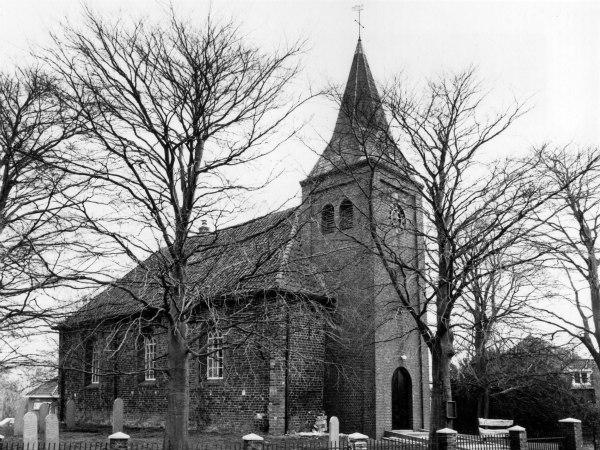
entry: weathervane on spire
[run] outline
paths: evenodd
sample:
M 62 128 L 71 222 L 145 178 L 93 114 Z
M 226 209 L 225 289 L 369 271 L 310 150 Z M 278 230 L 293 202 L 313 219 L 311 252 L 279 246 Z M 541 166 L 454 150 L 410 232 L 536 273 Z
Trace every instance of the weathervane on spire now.
M 361 23 L 361 13 L 364 9 L 364 5 L 362 4 L 356 4 L 352 9 L 358 13 L 358 20 L 355 19 L 355 21 L 358 25 L 358 35 L 359 41 L 361 38 L 361 29 L 364 29 L 364 27 Z

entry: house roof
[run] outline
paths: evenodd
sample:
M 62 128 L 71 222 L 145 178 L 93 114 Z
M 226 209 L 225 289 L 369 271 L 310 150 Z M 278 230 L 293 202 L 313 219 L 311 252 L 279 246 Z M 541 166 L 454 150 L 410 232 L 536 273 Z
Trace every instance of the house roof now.
M 376 160 L 391 158 L 403 158 L 399 150 L 388 134 L 388 126 L 382 105 L 381 99 L 376 86 L 363 48 L 361 39 L 359 38 L 354 55 L 349 75 L 341 101 L 337 119 L 332 136 L 324 151 L 311 171 L 307 179 L 317 178 L 329 172 L 343 170 L 351 167 L 370 158 Z
M 302 245 L 300 233 L 305 223 L 301 223 L 301 213 L 295 208 L 263 216 L 245 223 L 198 236 L 189 243 L 193 248 L 187 267 L 189 280 L 187 294 L 189 298 L 217 298 L 221 296 L 247 295 L 253 292 L 268 291 L 281 291 L 309 296 L 327 297 L 328 295 L 317 268 L 305 253 Z M 156 276 L 161 272 L 154 269 L 168 257 L 167 253 L 163 250 L 153 255 L 126 275 L 114 285 L 101 292 L 63 322 L 62 327 L 69 328 L 85 322 L 138 314 L 147 308 L 162 308 L 161 285 Z M 146 304 L 135 299 L 140 297 Z
M 567 368 L 568 371 L 576 371 L 593 370 L 595 366 L 595 362 L 591 359 L 581 358 L 570 362 Z
M 52 379 L 44 382 L 39 385 L 30 391 L 26 395 L 27 397 L 40 398 L 59 398 L 58 389 L 58 381 L 57 377 Z

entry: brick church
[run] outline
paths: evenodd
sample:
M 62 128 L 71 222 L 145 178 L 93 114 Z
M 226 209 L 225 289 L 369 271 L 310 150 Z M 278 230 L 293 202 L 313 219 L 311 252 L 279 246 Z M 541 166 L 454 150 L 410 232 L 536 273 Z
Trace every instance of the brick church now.
M 415 231 L 422 227 L 418 207 L 420 200 L 418 186 L 383 162 L 382 156 L 404 159 L 396 145 L 379 139 L 387 125 L 381 102 L 359 38 L 331 139 L 306 179 L 301 182 L 302 201 L 299 207 L 273 213 L 233 227 L 208 231 L 200 238 L 219 242 L 219 250 L 200 255 L 192 266 L 190 279 L 213 292 L 236 303 L 267 312 L 272 320 L 253 323 L 279 345 L 266 348 L 264 339 L 246 340 L 244 346 L 228 345 L 240 330 L 210 331 L 198 338 L 198 351 L 190 354 L 190 427 L 233 427 L 276 434 L 311 430 L 317 415 L 338 416 L 342 433 L 360 432 L 379 438 L 386 429 L 426 429 L 429 411 L 429 354 L 407 313 L 400 306 L 388 272 L 373 250 L 373 219 L 389 224 L 384 238 L 418 264 L 422 264 L 422 242 Z M 123 277 L 122 284 L 102 291 L 59 325 L 59 386 L 62 412 L 68 398 L 76 401 L 80 423 L 109 424 L 113 400 L 119 396 L 125 403 L 125 425 L 151 427 L 164 425 L 167 374 L 163 357 L 166 344 L 161 326 L 149 325 L 155 295 L 138 267 Z M 406 288 L 419 305 L 423 289 L 416 280 L 406 282 Z M 149 298 L 144 308 L 127 294 L 133 290 Z M 327 318 L 318 311 L 327 311 Z

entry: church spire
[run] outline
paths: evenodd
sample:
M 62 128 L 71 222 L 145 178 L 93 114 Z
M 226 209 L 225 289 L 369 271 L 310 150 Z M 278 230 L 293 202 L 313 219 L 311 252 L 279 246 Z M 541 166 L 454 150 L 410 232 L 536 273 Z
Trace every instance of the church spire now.
M 340 103 L 340 107 L 331 140 L 310 173 L 308 178 L 317 177 L 335 169 L 341 170 L 370 156 L 372 152 L 377 151 L 375 142 L 382 131 L 387 130 L 387 123 L 382 109 L 381 100 L 363 49 L 362 41 L 359 37 L 356 47 L 346 86 Z

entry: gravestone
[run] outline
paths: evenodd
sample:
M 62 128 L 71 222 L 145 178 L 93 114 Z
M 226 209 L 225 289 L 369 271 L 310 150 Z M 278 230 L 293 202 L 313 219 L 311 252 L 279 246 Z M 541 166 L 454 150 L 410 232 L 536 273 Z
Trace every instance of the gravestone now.
M 329 443 L 331 448 L 335 449 L 339 448 L 339 420 L 336 416 L 332 416 L 329 421 Z
M 20 399 L 18 402 L 16 414 L 14 424 L 14 436 L 23 436 L 24 418 L 25 413 L 26 415 L 28 403 L 27 399 Z
M 123 400 L 120 398 L 116 398 L 113 403 L 112 424 L 112 429 L 113 433 L 123 432 L 124 410 Z
M 59 423 L 57 415 L 53 413 L 51 413 L 46 416 L 45 421 L 45 436 L 46 450 L 58 450 L 59 446 Z
M 65 420 L 67 429 L 72 429 L 75 427 L 76 413 L 76 405 L 72 398 L 67 401 L 66 407 L 65 418 Z
M 31 411 L 24 414 L 23 424 L 23 438 L 24 450 L 36 450 L 38 441 L 38 422 L 36 412 Z
M 49 413 L 49 404 L 47 403 L 42 403 L 38 411 L 38 417 L 39 427 L 40 433 L 45 433 L 45 420 L 47 416 Z

